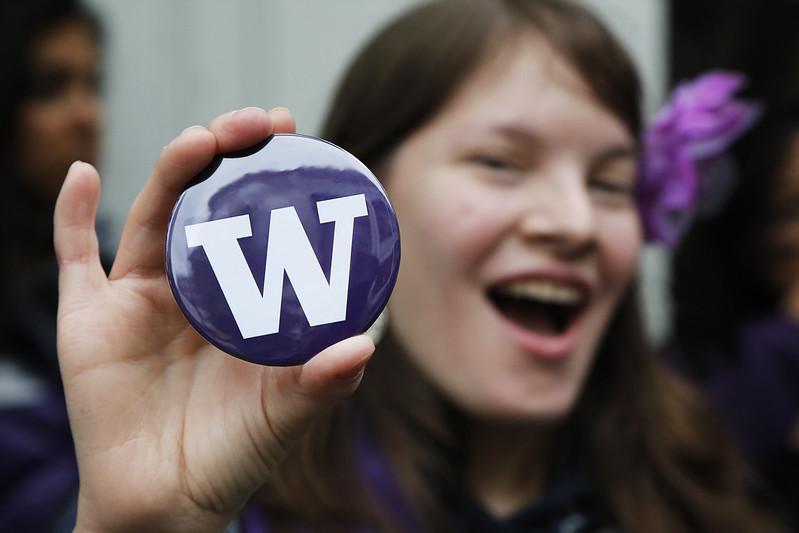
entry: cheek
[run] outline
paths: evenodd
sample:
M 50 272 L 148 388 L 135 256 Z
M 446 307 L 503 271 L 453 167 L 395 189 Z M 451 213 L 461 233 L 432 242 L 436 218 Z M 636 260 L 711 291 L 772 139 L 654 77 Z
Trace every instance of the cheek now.
M 447 184 L 455 181 L 443 174 L 429 175 L 406 188 L 389 187 L 389 193 L 397 213 L 402 241 L 402 257 L 397 284 L 390 303 L 390 323 L 412 357 L 421 359 L 421 366 L 436 374 L 431 368 L 452 364 L 452 345 L 463 337 L 463 323 L 470 324 L 475 299 L 482 297 L 482 288 L 477 277 L 479 267 L 500 232 L 501 223 L 497 216 L 498 210 L 482 195 L 471 192 L 470 186 L 461 179 L 457 188 Z M 435 361 L 424 358 L 430 354 L 439 354 Z
M 799 220 L 779 224 L 769 231 L 766 232 L 767 237 L 766 241 L 773 249 L 777 249 L 799 248 Z
M 49 111 L 45 106 L 41 105 L 31 106 L 23 111 L 20 118 L 20 125 L 14 151 L 16 155 L 16 168 L 26 175 L 37 176 L 42 173 L 46 173 L 48 165 L 55 157 L 64 141 L 59 142 L 60 120 L 58 115 Z
M 39 148 L 51 143 L 57 139 L 62 128 L 62 120 L 58 108 L 55 106 L 43 104 L 30 105 L 21 115 L 20 126 L 20 138 L 23 148 Z
M 403 263 L 409 271 L 422 269 L 426 273 L 448 276 L 458 273 L 464 274 L 473 271 L 482 258 L 486 256 L 508 224 L 507 209 L 501 208 L 501 199 L 494 199 L 466 179 L 444 176 L 433 177 L 409 194 L 398 191 L 393 201 L 398 216 L 403 243 Z
M 619 295 L 629 283 L 638 267 L 643 238 L 640 222 L 636 213 L 632 210 L 608 213 L 599 218 L 597 224 L 603 277 L 607 288 Z
M 778 289 L 782 289 L 796 282 L 799 277 L 799 222 L 791 222 L 782 224 L 766 233 L 766 270 Z

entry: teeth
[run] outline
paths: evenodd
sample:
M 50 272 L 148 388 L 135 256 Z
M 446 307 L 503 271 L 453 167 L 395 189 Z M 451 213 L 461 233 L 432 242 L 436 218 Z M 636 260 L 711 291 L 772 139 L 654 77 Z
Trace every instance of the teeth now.
M 517 298 L 532 299 L 546 303 L 550 303 L 562 305 L 574 305 L 580 303 L 582 299 L 582 295 L 580 291 L 574 287 L 549 281 L 533 280 L 528 280 L 524 281 L 515 281 L 504 284 L 500 287 L 498 287 L 498 291 L 506 295 Z

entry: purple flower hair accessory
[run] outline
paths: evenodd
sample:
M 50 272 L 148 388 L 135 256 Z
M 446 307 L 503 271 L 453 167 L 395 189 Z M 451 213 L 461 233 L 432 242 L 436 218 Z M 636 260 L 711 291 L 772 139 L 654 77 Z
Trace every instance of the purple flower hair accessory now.
M 737 72 L 711 71 L 676 87 L 668 103 L 656 116 L 652 124 L 644 134 L 640 181 L 637 192 L 637 203 L 647 240 L 659 242 L 669 247 L 675 246 L 689 225 L 702 188 L 700 182 L 722 155 L 728 146 L 747 130 L 761 115 L 761 105 L 736 99 L 734 95 L 746 82 L 745 77 Z

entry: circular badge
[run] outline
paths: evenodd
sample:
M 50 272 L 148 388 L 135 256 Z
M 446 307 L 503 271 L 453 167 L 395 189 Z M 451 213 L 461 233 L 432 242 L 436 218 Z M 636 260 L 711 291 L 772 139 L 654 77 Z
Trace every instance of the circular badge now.
M 300 364 L 333 343 L 367 330 L 385 306 L 395 284 L 400 258 L 400 241 L 397 220 L 385 191 L 368 168 L 348 152 L 326 141 L 304 135 L 276 134 L 248 150 L 221 155 L 192 181 L 174 206 L 168 229 L 165 250 L 167 277 L 179 307 L 193 327 L 210 342 L 231 355 L 256 363 L 281 366 Z

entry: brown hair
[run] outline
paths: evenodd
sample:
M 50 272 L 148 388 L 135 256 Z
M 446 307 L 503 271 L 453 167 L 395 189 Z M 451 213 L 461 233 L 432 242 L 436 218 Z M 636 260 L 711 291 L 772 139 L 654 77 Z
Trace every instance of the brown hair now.
M 630 531 L 674 533 L 685 531 L 765 531 L 746 504 L 736 460 L 695 393 L 656 365 L 642 333 L 635 292 L 631 289 L 620 305 L 608 329 L 579 402 L 559 431 L 551 464 L 581 459 L 606 511 Z M 620 119 L 637 139 L 640 128 L 640 92 L 638 79 L 628 56 L 598 21 L 581 6 L 562 0 L 443 0 L 422 5 L 382 30 L 357 58 L 341 84 L 322 136 L 350 151 L 379 174 L 395 148 L 433 116 L 487 56 L 522 34 L 536 33 L 573 66 L 591 88 L 597 101 Z M 274 527 L 287 531 L 300 522 L 322 531 L 344 530 L 356 523 L 383 531 L 403 531 L 402 513 L 394 513 L 364 480 L 353 452 L 353 437 L 366 427 L 386 456 L 409 509 L 419 526 L 430 532 L 449 531 L 446 511 L 431 479 L 458 483 L 462 478 L 464 420 L 416 370 L 390 332 L 378 347 L 358 393 L 334 409 L 299 445 L 261 495 Z

